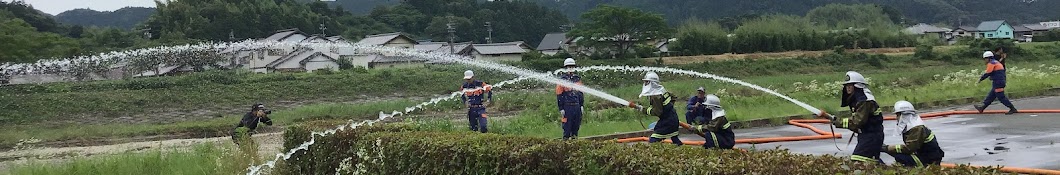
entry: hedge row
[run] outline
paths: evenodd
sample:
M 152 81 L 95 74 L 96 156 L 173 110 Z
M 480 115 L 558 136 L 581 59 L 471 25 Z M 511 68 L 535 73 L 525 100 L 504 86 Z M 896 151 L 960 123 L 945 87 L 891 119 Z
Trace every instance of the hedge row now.
M 564 142 L 551 139 L 465 132 L 443 132 L 417 131 L 411 125 L 396 125 L 372 126 L 339 132 L 332 136 L 319 138 L 309 150 L 297 154 L 285 163 L 280 172 L 284 174 L 371 174 L 827 174 L 873 172 L 879 174 L 994 174 L 999 173 L 996 169 L 963 167 L 957 168 L 945 168 L 935 167 L 911 169 L 893 166 L 871 165 L 850 162 L 846 158 L 827 155 L 819 156 L 796 154 L 783 150 L 743 151 L 731 150 L 705 150 L 700 147 L 677 147 L 667 144 L 627 144 L 582 140 Z M 285 148 L 290 149 L 307 140 L 308 130 L 320 129 L 320 126 L 291 126 L 285 134 Z

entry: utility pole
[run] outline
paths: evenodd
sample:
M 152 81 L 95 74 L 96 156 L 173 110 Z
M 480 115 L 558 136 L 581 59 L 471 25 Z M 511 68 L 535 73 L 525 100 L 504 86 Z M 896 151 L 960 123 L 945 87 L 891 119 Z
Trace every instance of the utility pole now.
M 325 25 L 326 21 L 326 19 L 323 19 L 319 25 L 319 27 L 321 34 L 320 32 L 321 37 L 326 37 L 326 32 L 325 32 L 327 28 Z
M 485 25 L 486 29 L 487 27 L 488 36 L 486 37 L 486 41 L 488 44 L 493 43 L 492 33 L 493 31 L 492 27 L 491 22 L 486 22 Z
M 451 54 L 455 54 L 455 47 L 452 45 L 454 45 L 455 35 L 456 30 L 454 26 L 454 24 L 451 18 L 450 18 L 448 23 L 446 24 L 447 26 L 447 31 L 449 34 L 449 40 L 450 52 Z

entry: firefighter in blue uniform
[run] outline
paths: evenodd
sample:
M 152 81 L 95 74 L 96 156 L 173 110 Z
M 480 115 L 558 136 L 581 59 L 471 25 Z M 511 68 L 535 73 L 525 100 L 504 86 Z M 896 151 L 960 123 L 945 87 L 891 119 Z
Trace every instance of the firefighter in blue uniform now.
M 465 81 L 461 87 L 462 94 L 461 98 L 463 102 L 468 109 L 469 128 L 473 131 L 477 131 L 483 133 L 487 133 L 487 119 L 486 108 L 492 99 L 492 86 L 484 82 L 475 80 L 474 77 L 474 73 L 470 70 L 464 71 L 464 77 Z
M 725 111 L 721 106 L 720 98 L 712 94 L 704 96 L 703 106 L 708 109 L 709 120 L 702 122 L 697 127 L 697 131 L 704 133 L 705 141 L 702 147 L 709 149 L 713 148 L 728 149 L 732 149 L 735 144 L 735 135 L 732 130 L 730 122 L 727 119 Z
M 577 138 L 582 120 L 584 100 L 584 96 L 582 92 L 573 89 L 568 87 L 557 85 L 556 88 L 557 104 L 561 117 L 564 140 Z M 560 78 L 573 83 L 581 85 L 580 77 L 572 70 L 576 67 L 575 59 L 567 58 L 564 62 L 563 66 L 564 66 L 566 73 L 562 74 Z
M 685 118 L 687 123 L 691 125 L 699 125 L 706 124 L 706 119 L 711 112 L 708 110 L 704 104 L 706 96 L 705 88 L 700 86 L 697 90 L 697 95 L 690 97 L 686 105 L 686 109 Z
M 634 108 L 645 114 L 660 118 L 652 129 L 653 133 L 650 137 L 648 143 L 658 142 L 668 138 L 676 145 L 682 145 L 678 130 L 680 126 L 680 122 L 674 106 L 677 97 L 671 93 L 667 92 L 664 87 L 660 84 L 659 77 L 655 72 L 647 72 L 643 81 L 643 85 L 640 97 L 648 97 L 649 105 L 646 107 L 639 105 L 632 101 L 630 101 L 629 107 Z
M 883 121 L 882 112 L 874 97 L 868 88 L 868 84 L 865 78 L 859 73 L 852 71 L 846 73 L 847 79 L 841 92 L 842 96 L 842 102 L 841 107 L 849 107 L 852 112 L 852 116 L 847 118 L 837 118 L 832 121 L 833 125 L 839 128 L 845 128 L 853 131 L 856 135 L 858 142 L 851 156 L 851 160 L 872 163 L 872 162 L 881 163 L 880 154 L 881 150 L 879 146 L 884 144 Z
M 1000 101 L 1004 105 L 1010 109 L 1005 115 L 1010 115 L 1018 112 L 1014 106 L 1006 96 L 1004 92 L 1006 85 L 1006 73 L 1005 66 L 997 60 L 994 54 L 987 50 L 983 55 L 987 65 L 985 73 L 979 78 L 979 83 L 988 78 L 992 81 L 992 87 L 981 105 L 975 105 L 974 107 L 981 113 L 996 99 Z
M 925 126 L 923 121 L 916 111 L 911 103 L 907 101 L 900 101 L 895 103 L 894 108 L 898 120 L 897 125 L 897 129 L 903 138 L 903 144 L 897 145 L 883 145 L 880 149 L 892 156 L 899 163 L 905 166 L 914 167 L 921 167 L 929 165 L 940 165 L 945 153 L 941 148 L 935 135 L 932 131 Z

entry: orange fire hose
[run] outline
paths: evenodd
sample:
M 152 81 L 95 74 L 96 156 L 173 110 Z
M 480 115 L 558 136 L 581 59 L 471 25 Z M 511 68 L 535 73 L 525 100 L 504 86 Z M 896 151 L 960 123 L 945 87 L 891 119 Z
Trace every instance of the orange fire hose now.
M 737 139 L 735 143 L 753 143 L 751 144 L 760 143 L 780 142 L 797 141 L 814 140 L 842 138 L 841 134 L 837 133 L 826 132 L 810 125 L 806 123 L 832 123 L 827 119 L 794 119 L 788 121 L 789 124 L 808 129 L 818 135 L 778 137 Z M 969 114 L 1002 114 L 1007 112 L 1007 110 L 988 110 L 981 113 L 977 111 L 949 111 L 926 113 L 920 114 L 921 118 L 933 118 L 944 117 L 952 115 Z M 1001 171 L 1016 173 L 1035 174 L 1060 175 L 1060 171 L 1056 170 L 1037 169 L 1031 168 L 1009 167 L 1002 167 Z M 649 137 L 634 137 L 630 138 L 617 139 L 618 143 L 640 142 L 649 140 Z M 1052 109 L 1043 109 L 1039 110 L 1020 110 L 1019 113 L 1060 113 L 1060 110 Z M 706 141 L 681 141 L 686 145 L 703 145 Z M 686 129 L 693 130 L 690 124 L 681 122 L 680 126 Z M 955 164 L 943 163 L 942 167 L 952 168 L 957 166 Z M 884 120 L 895 120 L 896 116 L 885 116 Z M 662 141 L 666 143 L 673 143 L 667 139 Z

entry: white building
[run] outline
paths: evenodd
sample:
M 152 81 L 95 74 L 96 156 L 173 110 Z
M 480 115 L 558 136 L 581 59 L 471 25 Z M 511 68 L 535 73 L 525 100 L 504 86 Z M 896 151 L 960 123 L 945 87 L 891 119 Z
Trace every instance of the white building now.
M 459 53 L 462 55 L 470 56 L 476 59 L 497 62 L 517 62 L 522 60 L 522 55 L 531 49 L 521 41 L 517 41 L 515 42 L 484 44 L 473 44 Z
M 338 70 L 340 53 L 337 49 L 327 50 L 323 50 L 307 47 L 294 47 L 290 48 L 249 49 L 243 48 L 229 48 L 220 52 L 230 56 L 230 63 L 226 66 L 244 68 L 259 73 L 282 72 L 310 72 L 323 69 L 334 70 Z M 330 43 L 347 42 L 344 38 L 338 36 L 324 37 L 312 35 L 302 32 L 297 29 L 289 29 L 285 30 L 281 30 L 276 33 L 258 41 L 290 42 L 301 43 Z

